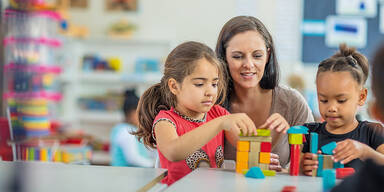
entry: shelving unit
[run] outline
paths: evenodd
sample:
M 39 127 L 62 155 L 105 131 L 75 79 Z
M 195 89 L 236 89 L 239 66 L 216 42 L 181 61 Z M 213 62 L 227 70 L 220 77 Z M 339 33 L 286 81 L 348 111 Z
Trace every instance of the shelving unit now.
M 60 55 L 63 65 L 63 74 L 59 77 L 62 87 L 63 99 L 60 105 L 60 120 L 68 125 L 68 129 L 73 130 L 80 130 L 104 141 L 108 141 L 111 128 L 116 124 L 123 121 L 123 115 L 121 111 L 107 111 L 85 110 L 80 108 L 77 100 L 83 96 L 98 95 L 102 95 L 108 92 L 116 92 L 123 93 L 126 88 L 135 88 L 138 95 L 139 96 L 149 87 L 155 83 L 159 82 L 162 76 L 161 71 L 157 72 L 143 73 L 135 73 L 135 61 L 139 58 L 153 58 L 161 60 L 160 65 L 163 65 L 163 62 L 171 49 L 171 43 L 167 41 L 134 39 L 128 40 L 122 40 L 103 38 L 94 38 L 82 40 L 72 40 L 70 39 L 64 40 L 65 43 Z M 120 72 L 106 71 L 82 71 L 82 57 L 87 54 L 94 54 L 103 57 L 118 57 L 122 62 L 122 69 Z

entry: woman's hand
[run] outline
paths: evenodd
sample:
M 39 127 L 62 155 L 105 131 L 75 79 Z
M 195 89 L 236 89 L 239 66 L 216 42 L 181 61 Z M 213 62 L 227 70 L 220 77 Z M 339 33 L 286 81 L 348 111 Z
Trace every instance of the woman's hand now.
M 259 126 L 261 128 L 267 128 L 271 130 L 274 130 L 278 132 L 282 132 L 286 133 L 287 131 L 290 127 L 288 123 L 283 116 L 282 116 L 278 113 L 274 113 L 269 117 L 263 125 Z
M 278 172 L 281 172 L 282 170 L 282 168 L 279 161 L 279 156 L 277 154 L 271 153 L 271 161 L 269 165 L 269 170 L 274 170 Z
M 338 142 L 336 147 L 333 152 L 334 153 L 333 157 L 335 162 L 341 161 L 342 165 L 348 163 L 353 160 L 359 158 L 363 160 L 365 159 L 365 151 L 369 151 L 369 147 L 366 145 L 355 140 L 349 139 L 347 139 L 340 142 Z
M 253 121 L 249 118 L 249 116 L 244 113 L 235 113 L 233 114 L 227 115 L 222 117 L 223 119 L 222 123 L 221 124 L 222 129 L 224 130 L 233 132 L 235 135 L 239 135 L 241 131 L 245 136 L 250 135 L 257 135 L 256 128 Z

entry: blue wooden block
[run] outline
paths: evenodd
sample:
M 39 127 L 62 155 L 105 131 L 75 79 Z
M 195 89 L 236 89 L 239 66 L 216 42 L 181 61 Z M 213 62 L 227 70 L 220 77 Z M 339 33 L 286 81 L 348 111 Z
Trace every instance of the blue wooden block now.
M 336 182 L 336 173 L 335 169 L 325 169 L 327 170 L 323 170 L 323 191 L 327 191 L 331 189 L 335 186 Z
M 336 147 L 337 146 L 336 142 L 331 142 L 321 147 L 321 150 L 324 154 L 333 155 L 333 152 L 332 152 Z
M 338 162 L 334 162 L 334 169 L 339 168 L 344 168 L 344 164 L 342 164 L 339 160 Z
M 265 177 L 262 171 L 259 167 L 254 167 L 250 168 L 248 172 L 244 175 L 247 177 L 253 178 L 264 179 Z
M 310 151 L 311 153 L 315 153 L 316 154 L 318 150 L 318 134 L 313 132 L 311 133 L 310 134 L 311 138 L 310 143 Z
M 318 177 L 322 177 L 323 167 L 323 163 L 324 163 L 323 159 L 323 155 L 319 154 L 318 155 L 318 164 L 317 175 Z
M 287 132 L 289 134 L 308 134 L 308 128 L 304 126 L 293 126 L 289 128 Z

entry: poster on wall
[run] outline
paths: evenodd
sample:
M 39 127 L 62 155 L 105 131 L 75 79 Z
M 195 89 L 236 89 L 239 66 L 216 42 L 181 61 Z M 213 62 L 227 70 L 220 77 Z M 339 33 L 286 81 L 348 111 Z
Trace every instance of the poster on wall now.
M 105 0 L 105 6 L 107 11 L 125 12 L 128 11 L 137 11 L 137 0 Z
M 346 43 L 351 46 L 357 47 L 358 48 L 362 48 L 366 47 L 367 41 L 367 22 L 364 18 L 358 17 L 351 17 L 331 16 L 326 17 L 326 33 L 325 42 L 328 47 L 338 47 L 340 43 Z
M 376 17 L 377 13 L 377 0 L 336 0 L 336 14 L 341 15 L 347 15 L 362 16 L 370 18 Z

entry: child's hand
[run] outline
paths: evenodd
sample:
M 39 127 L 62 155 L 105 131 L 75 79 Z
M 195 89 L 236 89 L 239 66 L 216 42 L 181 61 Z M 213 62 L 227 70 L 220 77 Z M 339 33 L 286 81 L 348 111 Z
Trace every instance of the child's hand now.
M 335 162 L 341 161 L 342 164 L 345 164 L 357 158 L 359 158 L 363 160 L 365 159 L 365 151 L 370 150 L 366 147 L 370 148 L 367 145 L 351 139 L 347 139 L 345 140 L 337 143 L 337 145 L 333 152 L 334 153 L 333 157 Z
M 318 161 L 316 160 L 312 160 L 314 159 L 318 156 L 317 155 L 312 153 L 305 153 L 303 156 L 303 161 L 302 166 L 303 170 L 303 174 L 308 176 L 312 176 L 312 172 L 313 170 L 318 168 Z
M 248 135 L 257 135 L 256 128 L 253 122 L 249 117 L 249 116 L 244 113 L 236 113 L 232 114 L 224 116 L 224 119 L 221 124 L 222 129 L 225 130 L 229 131 L 229 130 L 233 131 L 235 135 L 239 135 L 240 134 L 240 130 L 245 136 Z
M 266 128 L 277 131 L 278 132 L 282 132 L 286 133 L 287 131 L 290 127 L 288 123 L 283 116 L 282 116 L 278 113 L 274 113 L 268 118 L 264 124 L 259 127 L 262 128 Z
M 279 161 L 279 156 L 277 154 L 271 153 L 271 161 L 269 165 L 269 170 L 274 170 L 278 172 L 281 172 L 282 170 L 282 168 Z

